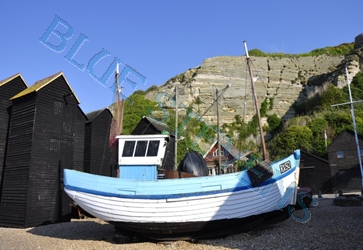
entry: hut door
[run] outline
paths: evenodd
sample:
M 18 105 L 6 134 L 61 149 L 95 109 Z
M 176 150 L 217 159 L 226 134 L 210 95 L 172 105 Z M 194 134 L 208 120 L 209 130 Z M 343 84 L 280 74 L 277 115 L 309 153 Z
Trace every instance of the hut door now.
M 317 188 L 316 187 L 315 182 L 316 184 L 315 177 L 315 167 L 313 166 L 309 166 L 311 167 L 301 167 L 300 170 L 300 177 L 301 183 L 299 180 L 299 186 L 302 187 L 310 187 L 315 194 L 319 191 L 315 189 Z
M 72 201 L 68 195 L 64 192 L 63 175 L 63 170 L 66 169 L 73 169 L 73 161 L 74 143 L 70 141 L 62 140 L 61 139 L 60 146 L 60 151 L 59 157 L 60 157 L 58 169 L 59 173 L 59 187 L 58 198 L 59 196 L 58 205 L 58 217 L 57 221 L 64 222 L 69 222 L 71 219 L 71 205 Z

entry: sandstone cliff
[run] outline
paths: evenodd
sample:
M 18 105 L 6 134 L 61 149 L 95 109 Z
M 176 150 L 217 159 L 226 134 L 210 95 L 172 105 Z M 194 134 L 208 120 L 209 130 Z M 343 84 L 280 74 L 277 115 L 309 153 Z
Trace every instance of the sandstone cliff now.
M 341 88 L 346 85 L 345 74 L 345 67 L 348 67 L 350 81 L 363 67 L 363 33 L 356 37 L 354 50 L 344 56 L 328 56 L 284 58 L 251 57 L 254 75 L 259 76 L 255 83 L 258 100 L 260 104 L 266 99 L 273 102 L 273 108 L 267 114 L 274 114 L 285 120 L 291 119 L 296 115 L 292 104 L 304 101 L 323 90 L 324 84 L 331 83 Z M 228 123 L 234 120 L 235 115 L 239 114 L 247 123 L 255 114 L 245 56 L 223 56 L 205 59 L 199 67 L 189 69 L 169 80 L 158 89 L 147 93 L 147 98 L 155 100 L 157 94 L 163 91 L 173 96 L 173 90 L 176 84 L 179 90 L 179 100 L 187 107 L 192 106 L 194 111 L 200 115 L 210 106 L 215 97 L 216 89 L 220 90 L 230 83 L 231 87 L 225 92 L 219 102 L 221 123 Z M 216 108 L 212 107 L 203 119 L 216 125 Z M 173 106 L 171 102 L 166 101 L 164 105 Z

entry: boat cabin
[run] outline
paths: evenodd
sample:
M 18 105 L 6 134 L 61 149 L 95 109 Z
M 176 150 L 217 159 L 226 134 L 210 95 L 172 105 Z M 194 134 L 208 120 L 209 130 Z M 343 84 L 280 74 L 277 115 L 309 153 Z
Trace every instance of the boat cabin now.
M 118 160 L 119 170 L 119 178 L 123 178 L 139 180 L 156 180 L 158 177 L 158 169 L 163 167 L 165 152 L 169 139 L 169 135 L 165 134 L 157 134 L 155 135 L 123 135 L 117 136 L 119 148 Z

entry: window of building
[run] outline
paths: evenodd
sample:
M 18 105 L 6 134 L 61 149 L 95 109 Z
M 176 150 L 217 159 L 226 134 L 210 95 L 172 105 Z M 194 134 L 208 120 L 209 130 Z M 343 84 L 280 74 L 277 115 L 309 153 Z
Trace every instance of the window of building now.
M 54 151 L 58 151 L 60 148 L 60 140 L 58 139 L 50 139 L 50 150 Z
M 337 151 L 337 158 L 345 158 L 345 152 L 343 151 Z
M 53 113 L 56 115 L 62 115 L 63 105 L 63 103 L 59 101 L 54 101 L 53 106 Z
M 218 149 L 214 151 L 213 154 L 214 157 L 218 156 Z M 222 148 L 221 151 L 221 156 L 225 156 L 225 152 Z
M 213 152 L 213 156 L 218 156 L 218 149 Z

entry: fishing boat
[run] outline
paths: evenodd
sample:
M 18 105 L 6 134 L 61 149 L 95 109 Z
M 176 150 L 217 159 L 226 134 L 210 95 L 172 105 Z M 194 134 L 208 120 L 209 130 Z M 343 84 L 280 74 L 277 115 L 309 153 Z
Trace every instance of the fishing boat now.
M 248 230 L 264 223 L 274 223 L 288 218 L 296 201 L 299 173 L 300 153 L 298 149 L 282 159 L 271 162 L 267 159 L 267 152 L 263 152 L 265 159 L 246 171 L 210 176 L 201 176 L 176 170 L 166 170 L 162 168 L 167 146 L 170 140 L 170 135 L 166 134 L 156 135 L 119 135 L 115 137 L 118 145 L 118 163 L 119 173 L 118 178 L 96 175 L 68 169 L 64 169 L 64 190 L 80 207 L 88 213 L 104 221 L 114 225 L 124 235 L 145 237 L 156 240 L 177 240 L 196 239 L 227 235 Z M 247 48 L 245 44 L 247 62 L 249 66 L 249 58 Z M 250 72 L 252 85 L 254 84 L 251 70 Z M 262 130 L 260 140 L 264 143 Z

